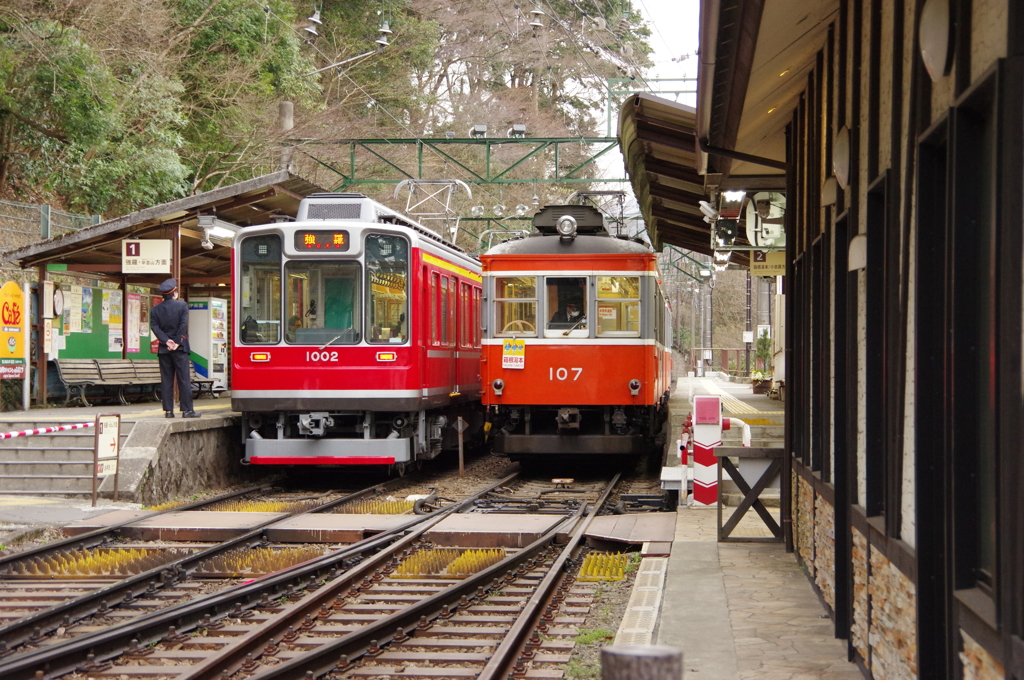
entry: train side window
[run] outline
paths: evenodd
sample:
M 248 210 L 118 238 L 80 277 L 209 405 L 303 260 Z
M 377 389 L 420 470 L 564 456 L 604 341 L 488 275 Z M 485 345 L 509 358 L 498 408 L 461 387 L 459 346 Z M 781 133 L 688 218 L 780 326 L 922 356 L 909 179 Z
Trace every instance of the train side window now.
M 473 339 L 471 333 L 471 323 L 472 319 L 471 302 L 471 289 L 468 283 L 462 283 L 460 287 L 460 302 L 459 341 L 460 347 L 468 347 L 472 346 Z
M 499 277 L 495 279 L 495 307 L 494 336 L 535 336 L 537 323 L 537 277 L 523 276 L 515 277 Z
M 586 337 L 590 334 L 588 328 L 587 289 L 588 277 L 546 277 L 546 302 L 549 319 L 546 325 L 546 329 L 551 337 L 559 337 L 568 335 L 572 337 Z
M 597 335 L 608 337 L 636 337 L 640 335 L 640 276 L 597 276 Z
M 438 306 L 439 284 L 440 276 L 437 272 L 431 274 L 430 303 L 430 342 L 433 346 L 438 344 Z
M 441 326 L 441 337 L 440 339 L 441 345 L 448 345 L 448 327 L 449 303 L 448 288 L 449 278 L 445 276 L 441 278 L 441 314 L 440 318 Z
M 481 347 L 482 331 L 481 302 L 481 289 L 473 287 L 473 305 L 474 313 L 473 318 L 474 320 L 472 328 L 473 332 L 473 346 L 477 348 Z
M 243 344 L 268 344 L 281 342 L 281 273 L 282 253 L 281 236 L 274 234 L 264 234 L 243 239 L 240 245 L 241 259 L 240 285 L 241 289 L 238 337 Z
M 449 329 L 448 333 L 449 345 L 453 346 L 457 346 L 457 327 L 456 320 L 459 313 L 457 298 L 458 280 L 452 276 L 450 283 L 449 292 L 449 302 L 448 307 L 449 313 L 446 317 L 448 321 L 448 325 Z
M 365 258 L 368 294 L 368 343 L 402 344 L 408 340 L 408 242 L 402 237 L 384 234 L 368 234 L 366 238 L 366 254 Z

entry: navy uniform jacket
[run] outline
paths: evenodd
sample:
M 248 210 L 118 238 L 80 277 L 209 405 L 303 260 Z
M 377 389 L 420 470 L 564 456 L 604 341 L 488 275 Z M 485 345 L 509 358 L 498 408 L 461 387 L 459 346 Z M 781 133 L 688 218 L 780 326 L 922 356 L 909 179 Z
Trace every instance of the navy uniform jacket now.
M 152 307 L 150 311 L 150 328 L 159 340 L 159 354 L 165 354 L 169 353 L 166 343 L 169 339 L 174 340 L 189 355 L 190 349 L 187 337 L 188 315 L 188 306 L 185 301 L 178 299 L 166 299 L 159 304 Z

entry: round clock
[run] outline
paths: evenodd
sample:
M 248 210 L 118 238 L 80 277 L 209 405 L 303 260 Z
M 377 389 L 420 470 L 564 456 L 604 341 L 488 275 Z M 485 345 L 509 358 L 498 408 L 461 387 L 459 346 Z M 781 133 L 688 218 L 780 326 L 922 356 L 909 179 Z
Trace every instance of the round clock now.
M 54 291 L 53 298 L 53 311 L 55 316 L 59 316 L 63 313 L 64 307 L 64 297 L 62 292 L 59 288 Z

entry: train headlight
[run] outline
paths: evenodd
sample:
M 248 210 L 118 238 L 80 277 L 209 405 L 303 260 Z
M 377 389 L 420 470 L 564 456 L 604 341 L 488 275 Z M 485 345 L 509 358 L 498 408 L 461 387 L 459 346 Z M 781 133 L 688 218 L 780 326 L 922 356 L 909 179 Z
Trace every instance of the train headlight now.
M 557 220 L 556 229 L 562 240 L 571 240 L 575 238 L 577 227 L 577 221 L 570 215 L 564 215 Z
M 637 396 L 641 387 L 641 382 L 636 379 L 632 379 L 628 384 L 629 389 L 632 396 Z
M 502 392 L 505 385 L 502 379 L 495 379 L 492 383 L 492 387 L 496 395 L 501 396 Z

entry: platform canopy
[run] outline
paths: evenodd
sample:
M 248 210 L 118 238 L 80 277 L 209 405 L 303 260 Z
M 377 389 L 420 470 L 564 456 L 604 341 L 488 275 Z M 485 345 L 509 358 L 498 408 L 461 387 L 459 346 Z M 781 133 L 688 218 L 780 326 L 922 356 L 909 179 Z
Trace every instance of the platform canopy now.
M 172 275 L 184 285 L 230 283 L 230 264 L 231 232 L 247 226 L 271 222 L 275 216 L 295 217 L 301 198 L 325 190 L 288 171 L 280 171 L 141 210 L 32 245 L 8 251 L 0 257 L 23 268 L 44 267 L 51 271 L 64 271 L 124 280 L 130 284 L 154 285 Z M 122 270 L 122 240 L 135 239 L 167 239 L 173 241 L 171 272 L 159 274 L 124 274 Z M 202 216 L 204 224 L 213 224 L 220 229 L 206 229 L 199 223 Z
M 709 224 L 704 221 L 697 202 L 704 200 L 716 206 L 720 191 L 786 191 L 786 131 L 806 84 L 807 77 L 826 38 L 839 2 L 802 3 L 731 0 L 702 0 L 701 5 L 697 108 L 642 92 L 629 97 L 619 112 L 619 138 L 627 170 L 654 246 L 659 249 L 671 245 L 709 255 L 713 253 Z M 731 262 L 745 265 L 747 251 L 735 251 Z M 742 228 L 735 245 L 749 246 Z

